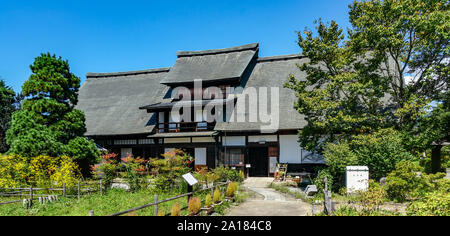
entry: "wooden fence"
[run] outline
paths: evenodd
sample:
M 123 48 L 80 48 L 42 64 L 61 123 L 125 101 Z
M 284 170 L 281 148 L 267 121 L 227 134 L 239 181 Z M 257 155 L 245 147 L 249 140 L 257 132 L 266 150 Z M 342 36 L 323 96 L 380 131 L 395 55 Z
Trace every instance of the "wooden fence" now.
M 4 202 L 0 202 L 0 205 L 12 204 L 13 203 L 23 202 L 24 200 L 28 200 L 29 204 L 32 205 L 34 200 L 38 200 L 41 197 L 57 196 L 70 197 L 77 197 L 78 202 L 82 196 L 82 195 L 89 194 L 97 192 L 103 193 L 103 188 L 102 179 L 97 183 L 88 183 L 82 184 L 80 180 L 76 187 L 76 195 L 68 195 L 67 192 L 73 190 L 73 188 L 66 188 L 66 184 L 63 184 L 62 188 L 36 188 L 32 186 L 25 188 L 0 188 L 0 197 L 27 197 L 22 199 Z M 37 192 L 56 192 L 60 192 L 60 194 L 43 194 Z M 82 188 L 86 186 L 88 188 Z
M 154 206 L 154 215 L 156 216 L 158 213 L 158 205 L 167 202 L 171 201 L 185 197 L 188 197 L 188 201 L 195 193 L 211 190 L 211 195 L 213 195 L 213 193 L 214 189 L 219 187 L 228 185 L 229 183 L 230 182 L 226 182 L 222 183 L 219 183 L 210 187 L 205 188 L 195 191 L 190 192 L 166 199 L 162 200 L 158 200 L 158 195 L 153 196 L 155 199 L 153 203 L 151 203 L 134 208 L 123 211 L 109 215 L 110 216 L 118 216 L 122 215 L 139 210 L 150 207 Z M 88 212 L 90 216 L 94 216 L 94 211 L 92 210 Z

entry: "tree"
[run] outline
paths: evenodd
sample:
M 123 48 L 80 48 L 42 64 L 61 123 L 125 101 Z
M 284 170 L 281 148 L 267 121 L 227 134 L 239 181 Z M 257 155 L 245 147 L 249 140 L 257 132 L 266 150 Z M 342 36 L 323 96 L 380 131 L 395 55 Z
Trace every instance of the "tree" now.
M 69 155 L 80 164 L 83 163 L 91 163 L 98 159 L 99 154 L 94 143 L 82 137 L 86 130 L 84 113 L 73 108 L 77 103 L 77 95 L 80 85 L 80 79 L 70 72 L 69 62 L 48 53 L 39 55 L 30 67 L 32 74 L 22 87 L 22 93 L 24 97 L 20 110 L 14 113 L 11 122 L 11 127 L 7 133 L 7 142 L 11 146 L 10 153 L 19 154 L 28 157 L 39 155 L 47 155 L 54 156 Z M 85 145 L 80 148 L 80 144 Z M 80 166 L 87 167 L 84 164 Z
M 10 87 L 6 86 L 5 82 L 2 80 L 0 80 L 0 115 L 1 113 L 0 120 L 0 153 L 4 153 L 4 152 L 8 151 L 8 147 L 6 143 L 5 136 L 10 124 L 11 116 L 15 109 L 15 97 L 16 95 L 14 91 Z
M 298 33 L 299 41 L 298 43 L 309 62 L 298 66 L 307 74 L 306 81 L 299 81 L 292 74 L 285 86 L 294 90 L 298 99 L 294 107 L 307 118 L 308 124 L 299 134 L 301 146 L 311 151 L 322 153 L 325 143 L 348 139 L 356 135 L 373 133 L 380 129 L 392 127 L 398 130 L 411 130 L 423 116 L 424 108 L 430 101 L 441 99 L 448 89 L 450 14 L 448 0 L 402 0 L 371 0 L 351 3 L 349 15 L 351 26 L 346 37 L 335 21 L 328 24 L 316 20 L 317 35 L 313 35 L 313 31 L 306 29 L 304 33 Z M 412 79 L 407 84 L 405 78 Z

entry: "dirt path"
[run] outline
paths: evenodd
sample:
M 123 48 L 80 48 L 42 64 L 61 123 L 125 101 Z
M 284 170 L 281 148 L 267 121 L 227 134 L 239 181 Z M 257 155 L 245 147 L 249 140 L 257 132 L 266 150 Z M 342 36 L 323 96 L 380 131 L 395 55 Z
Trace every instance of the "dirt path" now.
M 226 216 L 302 216 L 311 215 L 312 209 L 311 205 L 300 200 L 297 200 L 293 198 L 279 193 L 272 189 L 267 187 L 272 182 L 273 178 L 249 178 L 244 182 L 243 186 L 249 190 L 256 193 L 249 199 L 245 202 L 229 210 Z

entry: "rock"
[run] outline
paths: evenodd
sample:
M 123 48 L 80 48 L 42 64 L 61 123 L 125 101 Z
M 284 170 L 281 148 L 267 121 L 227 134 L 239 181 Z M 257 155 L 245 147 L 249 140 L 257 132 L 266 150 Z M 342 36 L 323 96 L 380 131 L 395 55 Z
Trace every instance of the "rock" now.
M 316 194 L 318 192 L 317 187 L 316 185 L 308 185 L 305 190 L 305 191 L 306 196 L 312 196 Z
M 384 177 L 380 179 L 380 185 L 382 186 L 386 185 L 386 181 L 387 179 L 388 178 Z

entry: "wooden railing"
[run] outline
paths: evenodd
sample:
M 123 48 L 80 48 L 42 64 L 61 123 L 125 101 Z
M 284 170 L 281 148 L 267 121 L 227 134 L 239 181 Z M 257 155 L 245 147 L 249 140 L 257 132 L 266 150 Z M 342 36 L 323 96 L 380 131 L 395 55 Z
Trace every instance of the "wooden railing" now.
M 155 202 L 151 203 L 134 208 L 123 211 L 114 214 L 108 215 L 111 216 L 118 216 L 122 215 L 139 210 L 150 207 L 154 206 L 154 215 L 156 216 L 158 213 L 158 205 L 167 202 L 171 201 L 185 197 L 188 197 L 188 199 L 194 195 L 194 193 L 202 192 L 206 191 L 211 190 L 211 195 L 213 195 L 213 189 L 225 186 L 229 184 L 229 182 L 225 182 L 223 183 L 219 183 L 211 187 L 205 188 L 195 191 L 173 197 L 166 199 L 162 200 L 158 200 L 158 195 L 154 195 Z
M 168 123 L 159 123 L 157 126 L 157 133 L 168 133 L 189 132 L 197 132 L 210 131 L 214 130 L 215 125 L 215 121 L 214 123 L 200 122 L 170 122 Z
M 71 197 L 76 197 L 79 201 L 81 197 L 87 193 L 88 194 L 99 192 L 102 194 L 104 187 L 101 180 L 97 183 L 82 183 L 80 179 L 77 184 L 78 185 L 70 189 L 68 187 L 67 189 L 65 184 L 59 188 L 39 188 L 31 186 L 24 188 L 0 188 L 0 197 L 8 197 L 21 198 L 20 200 L 16 200 L 4 202 L 0 202 L 0 205 L 4 205 L 21 202 L 27 199 L 27 204 L 29 204 L 29 207 L 33 205 L 33 200 L 39 200 L 39 198 L 46 198 L 50 196 L 54 196 Z M 70 190 L 72 192 L 76 192 L 76 195 L 69 195 L 65 193 Z M 48 192 L 46 195 L 42 193 L 42 192 Z M 54 193 L 58 191 L 60 193 Z M 77 189 L 74 191 L 74 188 Z

